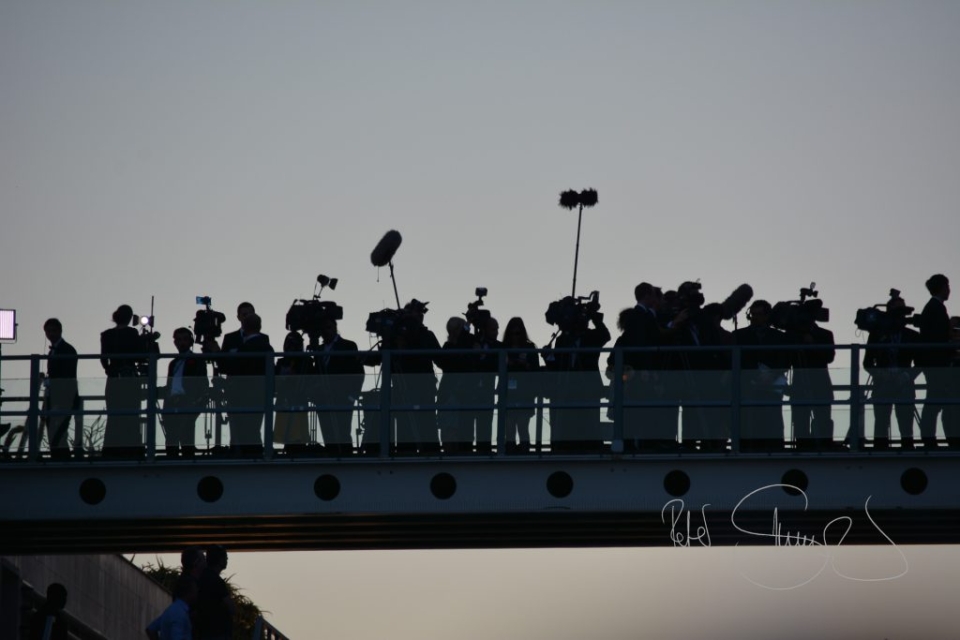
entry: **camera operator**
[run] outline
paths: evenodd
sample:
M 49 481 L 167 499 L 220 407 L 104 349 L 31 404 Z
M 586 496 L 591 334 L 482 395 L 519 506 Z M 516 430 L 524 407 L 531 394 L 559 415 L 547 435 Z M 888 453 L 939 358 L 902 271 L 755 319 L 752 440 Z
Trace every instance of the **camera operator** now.
M 181 455 L 185 458 L 193 458 L 196 452 L 195 441 L 196 421 L 208 401 L 209 382 L 207 376 L 206 361 L 196 357 L 192 350 L 194 343 L 193 334 L 187 327 L 180 327 L 173 332 L 173 341 L 179 355 L 168 364 L 167 386 L 164 391 L 163 422 L 167 457 L 173 459 Z
M 817 314 L 822 308 L 822 302 L 816 298 L 801 303 L 799 310 L 795 315 L 797 325 L 785 334 L 786 341 L 793 345 L 814 345 L 820 347 L 816 349 L 798 349 L 791 352 L 790 364 L 793 368 L 793 377 L 790 391 L 792 400 L 804 403 L 817 402 L 822 404 L 791 405 L 791 415 L 797 447 L 801 449 L 828 450 L 832 444 L 834 432 L 831 415 L 834 394 L 828 366 L 835 358 L 834 337 L 832 332 L 818 325 L 816 321 Z
M 883 450 L 889 447 L 891 413 L 895 412 L 901 440 L 901 449 L 909 450 L 914 448 L 913 426 L 915 415 L 915 379 L 920 371 L 913 367 L 918 355 L 913 346 L 920 342 L 920 334 L 906 326 L 907 317 L 913 310 L 894 289 L 885 309 L 893 324 L 878 327 L 869 333 L 863 364 L 873 379 L 874 449 Z
M 766 404 L 770 406 L 745 406 L 742 411 L 741 450 L 745 452 L 760 452 L 782 449 L 784 444 L 784 425 L 781 405 L 786 384 L 785 372 L 789 367 L 789 360 L 784 351 L 785 335 L 770 325 L 772 306 L 765 300 L 754 300 L 750 306 L 747 315 L 750 325 L 733 333 L 736 345 L 750 347 L 765 347 L 761 349 L 743 349 L 741 355 L 742 398 L 748 402 Z
M 610 340 L 611 334 L 603 322 L 603 315 L 599 310 L 598 296 L 595 292 L 588 303 L 584 304 L 572 297 L 567 297 L 559 301 L 561 312 L 557 322 L 560 331 L 555 342 L 556 349 L 583 349 L 587 351 L 558 352 L 544 351 L 545 368 L 556 374 L 552 398 L 564 403 L 597 405 L 606 391 L 599 368 L 600 349 Z M 551 451 L 560 453 L 579 452 L 598 452 L 603 448 L 599 432 L 599 405 L 591 408 L 551 408 Z
M 46 417 L 49 447 L 53 459 L 62 459 L 69 457 L 67 437 L 71 416 L 68 412 L 76 411 L 79 407 L 79 398 L 77 374 L 78 361 L 76 349 L 62 338 L 62 323 L 56 318 L 50 318 L 43 325 L 45 336 L 50 343 L 49 358 L 47 362 L 46 390 L 45 407 L 47 411 L 63 414 Z
M 925 284 L 931 296 L 920 315 L 920 333 L 921 341 L 926 344 L 944 345 L 944 347 L 922 349 L 918 358 L 923 369 L 927 387 L 925 400 L 920 420 L 920 433 L 925 448 L 937 448 L 936 427 L 938 414 L 946 408 L 946 402 L 957 398 L 956 369 L 951 368 L 955 347 L 950 346 L 951 334 L 950 318 L 945 306 L 950 294 L 950 286 L 948 278 L 940 273 L 930 277 Z M 960 435 L 950 420 L 944 420 L 944 430 L 948 445 L 952 449 L 960 448 Z M 946 410 L 948 418 L 951 412 Z
M 111 316 L 116 326 L 101 333 L 101 363 L 107 376 L 105 393 L 107 414 L 103 443 L 103 457 L 134 457 L 142 455 L 143 449 L 139 411 L 141 398 L 141 382 L 137 368 L 138 358 L 145 350 L 139 332 L 131 326 L 133 319 L 133 309 L 128 305 L 121 305 Z M 121 411 L 126 415 L 116 415 Z
M 356 343 L 343 338 L 339 334 L 337 321 L 327 317 L 321 324 L 321 337 L 323 342 L 318 351 L 314 351 L 315 369 L 320 377 L 319 397 L 316 403 L 318 420 L 323 438 L 326 453 L 340 457 L 352 453 L 352 409 L 326 410 L 322 407 L 352 405 L 359 396 L 363 384 L 364 372 Z
M 471 425 L 475 431 L 476 451 L 481 454 L 492 454 L 493 430 L 493 409 L 496 390 L 496 376 L 498 369 L 498 356 L 497 351 L 503 346 L 497 338 L 499 334 L 499 322 L 494 318 L 487 315 L 477 322 L 473 345 L 476 352 L 473 362 L 472 398 L 471 403 L 484 408 L 471 411 L 469 421 Z
M 422 407 L 431 407 L 436 404 L 437 381 L 433 366 L 440 350 L 440 346 L 435 334 L 423 325 L 428 303 L 413 299 L 400 311 L 392 329 L 382 335 L 381 350 L 399 350 L 404 352 L 393 355 L 391 371 L 393 405 L 414 406 L 413 410 L 393 412 L 397 433 L 397 451 L 401 453 L 439 453 L 440 449 L 435 411 Z M 366 366 L 378 366 L 382 359 L 380 354 L 371 354 L 363 360 Z M 414 353 L 417 351 L 432 351 L 430 355 Z
M 473 348 L 473 337 L 466 322 L 463 318 L 455 316 L 448 319 L 446 326 L 447 338 L 442 348 L 444 353 L 436 358 L 436 363 L 443 373 L 438 388 L 437 403 L 445 408 L 437 412 L 437 420 L 444 452 L 448 454 L 469 453 L 472 447 L 472 424 L 467 411 L 453 408 L 468 403 L 468 388 L 471 378 L 470 371 L 472 367 L 469 353 L 446 353 L 450 351 L 461 351 Z

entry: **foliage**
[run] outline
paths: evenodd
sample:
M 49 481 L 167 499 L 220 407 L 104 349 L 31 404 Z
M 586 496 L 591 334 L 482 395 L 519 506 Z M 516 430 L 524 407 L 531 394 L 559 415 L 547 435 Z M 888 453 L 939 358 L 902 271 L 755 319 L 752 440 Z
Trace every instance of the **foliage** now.
M 236 606 L 233 623 L 233 640 L 249 640 L 253 633 L 257 618 L 261 616 L 263 612 L 251 599 L 242 593 L 240 588 L 233 583 L 232 576 L 224 578 Z M 157 564 L 147 563 L 141 567 L 142 571 L 168 591 L 172 593 L 176 582 L 180 575 L 179 568 L 169 567 L 165 565 L 161 559 L 157 557 Z

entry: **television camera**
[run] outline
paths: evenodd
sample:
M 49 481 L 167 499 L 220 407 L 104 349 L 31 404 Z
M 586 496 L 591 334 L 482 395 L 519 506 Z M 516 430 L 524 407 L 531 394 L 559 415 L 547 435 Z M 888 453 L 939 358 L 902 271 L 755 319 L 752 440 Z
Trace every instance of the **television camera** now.
M 855 318 L 855 323 L 858 329 L 872 333 L 894 333 L 908 324 L 919 327 L 920 316 L 914 313 L 915 308 L 904 305 L 892 305 L 895 300 L 902 300 L 899 289 L 890 288 L 890 302 L 876 304 L 870 307 L 858 309 Z
M 778 302 L 772 308 L 770 316 L 770 322 L 772 326 L 785 331 L 799 333 L 807 332 L 813 322 L 829 322 L 829 309 L 823 307 L 823 302 L 819 298 L 815 283 L 811 283 L 809 287 L 800 288 L 800 300 Z
M 587 296 L 567 296 L 559 300 L 550 303 L 545 314 L 546 323 L 557 326 L 563 332 L 579 326 L 586 326 L 590 320 L 597 317 L 602 318 L 600 312 L 599 291 L 593 291 Z
M 322 274 L 316 278 L 320 288 L 311 299 L 296 299 L 288 310 L 286 316 L 286 328 L 290 331 L 301 331 L 307 334 L 311 339 L 311 344 L 316 343 L 321 334 L 324 324 L 330 321 L 340 321 L 343 317 L 343 308 L 331 301 L 320 300 L 323 289 L 327 287 L 335 291 L 338 280 Z
M 196 296 L 196 303 L 205 307 L 202 309 L 198 309 L 195 315 L 193 331 L 196 343 L 200 344 L 202 349 L 205 350 L 205 345 L 209 343 L 222 335 L 222 324 L 226 321 L 226 317 L 222 312 L 216 311 L 211 308 L 212 300 L 210 296 Z
M 411 327 L 411 316 L 424 314 L 428 311 L 427 307 L 428 303 L 413 299 L 402 309 L 384 309 L 380 311 L 370 313 L 366 322 L 366 332 L 377 335 L 384 343 L 391 344 L 397 336 Z
M 479 331 L 484 327 L 491 317 L 491 312 L 487 309 L 483 309 L 484 302 L 483 298 L 488 295 L 488 291 L 486 287 L 477 287 L 474 292 L 478 300 L 468 303 L 465 315 L 467 322 Z

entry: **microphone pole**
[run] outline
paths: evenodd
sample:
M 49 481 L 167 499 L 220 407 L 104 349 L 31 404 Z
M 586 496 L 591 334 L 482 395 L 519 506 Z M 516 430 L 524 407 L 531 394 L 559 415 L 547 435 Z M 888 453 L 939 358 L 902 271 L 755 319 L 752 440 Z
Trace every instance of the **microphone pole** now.
M 572 297 L 576 297 L 576 285 L 578 265 L 579 247 L 580 242 L 581 228 L 583 205 L 581 202 L 579 206 L 578 221 L 575 254 L 575 259 L 573 275 L 572 290 Z
M 394 273 L 394 265 L 391 259 L 388 264 L 390 271 L 390 275 L 394 291 L 398 310 L 401 308 L 400 300 L 399 298 L 396 281 Z

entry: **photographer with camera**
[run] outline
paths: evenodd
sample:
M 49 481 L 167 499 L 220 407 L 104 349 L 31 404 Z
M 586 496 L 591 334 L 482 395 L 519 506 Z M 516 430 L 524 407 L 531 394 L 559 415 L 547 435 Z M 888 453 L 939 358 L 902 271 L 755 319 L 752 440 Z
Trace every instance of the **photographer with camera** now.
M 870 326 L 863 364 L 866 371 L 871 375 L 874 419 L 874 450 L 884 450 L 889 448 L 891 413 L 895 412 L 900 438 L 901 449 L 911 451 L 914 447 L 913 427 L 915 416 L 915 380 L 921 370 L 914 367 L 918 354 L 913 346 L 921 341 L 920 334 L 906 326 L 908 318 L 914 309 L 906 305 L 898 290 L 891 289 L 889 301 L 885 305 L 887 313 L 876 317 L 881 320 Z
M 119 306 L 111 317 L 116 326 L 101 333 L 101 363 L 107 376 L 105 393 L 107 414 L 102 455 L 106 457 L 137 457 L 143 455 L 143 443 L 139 413 L 141 398 L 141 382 L 138 367 L 138 357 L 146 351 L 140 333 L 131 325 L 134 317 L 132 308 L 125 304 Z M 125 415 L 116 415 L 120 411 Z
M 950 284 L 948 278 L 940 273 L 928 278 L 925 285 L 931 296 L 920 315 L 920 336 L 923 343 L 929 345 L 945 345 L 940 347 L 922 349 L 918 355 L 926 381 L 926 397 L 920 419 L 920 432 L 924 447 L 933 449 L 937 448 L 936 433 L 937 418 L 942 410 L 945 414 L 943 425 L 948 445 L 951 449 L 960 449 L 960 434 L 950 417 L 952 413 L 945 402 L 958 399 L 957 380 L 957 369 L 952 367 L 956 347 L 951 344 L 951 329 L 950 318 L 945 305 L 950 296 Z
M 473 333 L 469 335 L 470 346 L 475 352 L 465 357 L 469 364 L 467 370 L 473 374 L 468 377 L 464 392 L 465 403 L 479 407 L 467 411 L 467 424 L 466 435 L 469 441 L 475 440 L 475 449 L 477 453 L 490 455 L 493 449 L 493 420 L 497 373 L 499 368 L 499 358 L 496 352 L 502 345 L 497 339 L 499 332 L 499 322 L 491 316 L 490 311 L 482 308 L 487 291 L 485 287 L 479 287 L 474 291 L 478 299 L 468 304 L 465 315 L 468 329 L 473 327 Z
M 180 327 L 173 332 L 173 341 L 179 355 L 169 362 L 168 368 L 167 385 L 163 392 L 164 402 L 162 418 L 162 426 L 164 431 L 166 455 L 171 459 L 181 456 L 192 459 L 196 454 L 195 437 L 196 421 L 208 401 L 209 381 L 207 377 L 206 361 L 198 357 L 191 351 L 194 344 L 193 333 L 187 327 Z
M 352 454 L 352 409 L 323 409 L 330 406 L 352 406 L 359 397 L 363 384 L 364 372 L 356 343 L 343 338 L 339 333 L 337 320 L 333 316 L 324 318 L 320 325 L 320 335 L 323 342 L 318 348 L 312 348 L 316 372 L 319 377 L 319 394 L 315 402 L 318 420 L 323 438 L 326 453 L 340 457 Z
M 370 314 L 367 323 L 367 329 L 381 337 L 380 350 L 403 351 L 393 355 L 391 375 L 392 405 L 412 406 L 413 410 L 393 412 L 397 435 L 396 449 L 398 453 L 411 453 L 434 454 L 440 452 L 436 415 L 435 410 L 422 408 L 436 405 L 437 381 L 434 369 L 434 361 L 439 357 L 440 345 L 434 333 L 424 326 L 424 316 L 427 311 L 427 303 L 413 299 L 400 310 L 387 309 Z M 379 366 L 383 360 L 380 352 L 367 355 L 362 364 L 368 366 Z M 372 430 L 365 434 L 365 449 L 367 439 L 378 436 Z M 416 351 L 429 351 L 434 353 L 421 354 Z
M 584 351 L 555 351 L 548 344 L 543 353 L 545 368 L 553 374 L 549 392 L 551 399 L 561 403 L 597 405 L 590 408 L 550 408 L 551 451 L 560 453 L 599 452 L 602 448 L 599 424 L 599 402 L 606 392 L 599 366 L 600 350 L 612 337 L 603 321 L 603 315 L 600 311 L 599 293 L 595 291 L 585 299 L 568 296 L 551 304 L 546 313 L 547 322 L 558 326 L 555 349 L 583 349 Z
M 787 382 L 784 374 L 789 368 L 789 359 L 784 349 L 786 342 L 785 334 L 771 325 L 772 306 L 765 300 L 754 300 L 750 306 L 747 315 L 750 325 L 734 332 L 734 340 L 737 345 L 757 348 L 743 349 L 741 355 L 741 387 L 743 400 L 748 403 L 762 404 L 767 406 L 744 406 L 741 415 L 741 452 L 765 452 L 782 450 L 784 445 L 784 426 L 782 410 L 782 401 Z

